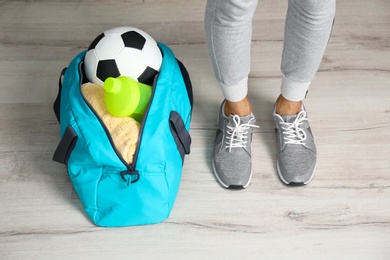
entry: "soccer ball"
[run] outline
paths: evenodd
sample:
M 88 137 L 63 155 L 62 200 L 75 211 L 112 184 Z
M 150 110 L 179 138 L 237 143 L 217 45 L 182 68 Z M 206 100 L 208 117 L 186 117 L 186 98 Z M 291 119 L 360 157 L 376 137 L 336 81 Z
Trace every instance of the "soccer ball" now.
M 161 67 L 162 59 L 162 54 L 156 42 L 150 35 L 139 29 L 127 26 L 125 27 L 119 27 L 108 30 L 101 34 L 91 43 L 86 54 L 84 62 L 84 69 L 88 80 L 103 87 L 104 80 L 109 77 L 127 76 L 137 81 L 148 85 L 152 85 L 155 77 Z

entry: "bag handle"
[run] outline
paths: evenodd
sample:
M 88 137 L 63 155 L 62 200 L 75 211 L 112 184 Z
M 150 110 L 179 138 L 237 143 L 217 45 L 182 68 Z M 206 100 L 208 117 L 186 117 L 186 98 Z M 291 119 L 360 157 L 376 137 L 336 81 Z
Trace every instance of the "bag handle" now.
M 68 68 L 64 68 L 61 73 L 59 79 L 59 84 L 58 82 L 59 88 L 59 90 L 56 98 L 53 105 L 53 109 L 55 114 L 58 121 L 59 123 L 60 121 L 60 109 L 61 97 L 62 85 L 63 77 L 67 69 Z
M 75 147 L 78 137 L 76 133 L 72 127 L 68 126 L 66 129 L 64 134 L 53 156 L 53 161 L 67 165 L 68 161 L 69 158 L 71 153 Z
M 170 118 L 169 117 L 170 123 L 170 128 L 176 144 L 181 155 L 182 159 L 184 159 L 184 155 L 190 153 L 191 137 L 189 133 L 185 127 L 184 123 L 179 113 L 175 111 L 171 111 Z
M 193 96 L 192 85 L 189 74 L 186 68 L 182 62 L 180 60 L 176 59 L 178 63 L 186 88 L 190 103 L 191 107 L 191 112 L 192 114 L 193 100 Z

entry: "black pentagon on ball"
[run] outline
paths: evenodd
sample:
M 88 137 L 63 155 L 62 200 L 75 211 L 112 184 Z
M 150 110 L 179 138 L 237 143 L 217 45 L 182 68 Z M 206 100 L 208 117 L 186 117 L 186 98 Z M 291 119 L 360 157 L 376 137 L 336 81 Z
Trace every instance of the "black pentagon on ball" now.
M 89 50 L 94 49 L 100 40 L 105 36 L 103 32 L 102 34 L 101 34 L 94 39 L 93 41 L 90 45 L 88 49 Z
M 147 67 L 142 74 L 138 77 L 138 81 L 147 85 L 152 86 L 154 81 L 155 76 L 157 75 L 158 71 L 157 71 L 150 67 Z
M 142 50 L 145 44 L 146 40 L 142 35 L 135 31 L 129 31 L 121 35 L 125 47 L 133 48 L 137 49 Z
M 104 82 L 108 77 L 119 77 L 120 75 L 120 73 L 116 63 L 115 60 L 102 60 L 98 62 L 97 70 L 96 74 L 98 78 Z

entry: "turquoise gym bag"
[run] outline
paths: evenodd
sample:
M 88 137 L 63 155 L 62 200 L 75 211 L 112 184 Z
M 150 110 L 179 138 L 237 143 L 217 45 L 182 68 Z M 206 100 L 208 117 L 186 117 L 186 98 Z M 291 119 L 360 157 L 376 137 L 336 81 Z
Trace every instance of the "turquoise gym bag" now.
M 183 64 L 176 59 L 172 51 L 165 44 L 158 43 L 163 55 L 162 65 L 159 73 L 154 80 L 151 99 L 140 127 L 140 134 L 132 164 L 127 164 L 117 151 L 107 129 L 93 109 L 86 101 L 81 92 L 81 85 L 86 82 L 83 70 L 83 62 L 86 50 L 75 57 L 61 75 L 59 93 L 53 107 L 60 125 L 60 132 L 61 140 L 53 156 L 53 160 L 66 165 L 68 174 L 88 216 L 96 225 L 104 227 L 115 227 L 150 224 L 162 222 L 169 216 L 177 195 L 181 178 L 184 156 L 190 152 L 191 137 L 189 133 L 193 101 L 192 88 L 188 73 Z

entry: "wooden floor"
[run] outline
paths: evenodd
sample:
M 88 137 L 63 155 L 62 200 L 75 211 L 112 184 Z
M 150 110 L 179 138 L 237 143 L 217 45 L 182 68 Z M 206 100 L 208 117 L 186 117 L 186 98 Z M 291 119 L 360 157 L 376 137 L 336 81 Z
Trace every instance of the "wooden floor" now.
M 274 101 L 280 90 L 280 62 L 286 1 L 261 0 L 255 16 L 252 55 L 252 70 L 249 81 L 251 99 L 260 128 L 254 133 L 253 148 L 254 173 L 252 183 L 245 191 L 224 190 L 216 181 L 211 169 L 210 158 L 216 126 L 216 115 L 222 96 L 214 78 L 205 43 L 203 29 L 204 0 L 63 1 L 51 0 L 19 1 L 0 1 L 0 259 L 390 259 L 390 0 L 338 0 L 337 5 L 337 16 L 333 32 L 320 69 L 311 87 L 306 103 L 318 149 L 318 164 L 315 178 L 308 186 L 293 188 L 283 185 L 279 180 L 275 169 L 276 147 L 271 115 Z M 65 167 L 50 160 L 59 140 L 59 128 L 52 110 L 52 104 L 57 92 L 57 84 L 59 73 L 77 53 L 85 49 L 96 36 L 106 29 L 120 25 L 131 25 L 145 30 L 157 40 L 168 44 L 189 70 L 194 88 L 195 103 L 191 132 L 193 138 L 192 153 L 186 157 L 182 181 L 176 203 L 169 219 L 162 224 L 114 229 L 105 229 L 94 226 L 87 217 L 67 175 Z

